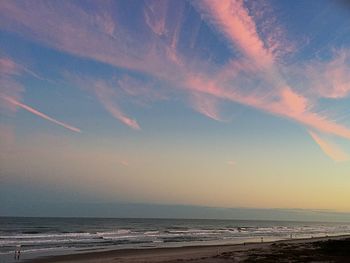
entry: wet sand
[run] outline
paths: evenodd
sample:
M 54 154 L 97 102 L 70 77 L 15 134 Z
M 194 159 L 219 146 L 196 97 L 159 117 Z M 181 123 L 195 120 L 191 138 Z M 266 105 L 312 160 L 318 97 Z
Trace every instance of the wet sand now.
M 31 263 L 80 263 L 84 262 L 109 263 L 128 262 L 132 263 L 161 262 L 173 263 L 178 262 L 206 263 L 247 262 L 350 262 L 350 236 L 338 236 L 334 237 L 328 237 L 305 239 L 293 239 L 273 242 L 259 243 L 252 243 L 233 245 L 203 246 L 194 246 L 174 248 L 131 249 L 104 251 L 48 257 L 27 261 Z

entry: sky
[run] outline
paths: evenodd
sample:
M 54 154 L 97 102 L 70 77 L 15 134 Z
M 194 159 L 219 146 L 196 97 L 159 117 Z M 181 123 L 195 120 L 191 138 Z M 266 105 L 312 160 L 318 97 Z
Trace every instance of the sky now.
M 209 207 L 263 209 L 312 209 L 340 212 L 350 212 L 350 7 L 347 1 L 314 0 L 310 1 L 263 0 L 259 1 L 228 0 L 168 1 L 48 1 L 32 0 L 26 1 L 6 0 L 0 3 L 0 200 L 9 208 L 6 213 L 15 215 L 24 206 L 29 207 L 43 201 L 54 204 L 106 203 L 202 206 Z

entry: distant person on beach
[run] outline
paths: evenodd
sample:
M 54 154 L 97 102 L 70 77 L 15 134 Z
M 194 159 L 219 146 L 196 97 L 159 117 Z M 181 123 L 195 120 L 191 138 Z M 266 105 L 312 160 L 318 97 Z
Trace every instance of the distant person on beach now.
M 21 245 L 17 245 L 15 251 L 14 259 L 17 260 L 15 259 L 19 260 L 20 258 L 21 249 Z

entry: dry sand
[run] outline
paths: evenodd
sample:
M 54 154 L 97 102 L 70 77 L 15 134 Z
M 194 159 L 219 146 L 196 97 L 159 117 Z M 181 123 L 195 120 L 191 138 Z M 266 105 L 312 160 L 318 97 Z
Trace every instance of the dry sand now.
M 171 263 L 180 262 L 204 263 L 249 262 L 345 262 L 350 262 L 350 236 L 338 236 L 336 237 L 329 237 L 306 239 L 293 239 L 274 242 L 258 243 L 252 243 L 233 245 L 207 246 L 198 246 L 173 248 L 135 249 L 113 250 L 109 251 L 91 252 L 80 254 L 75 254 L 42 258 L 30 261 L 32 263 L 52 263 L 56 262 L 65 263 L 80 263 L 84 262 L 91 263 L 111 263 L 126 262 L 130 263 L 163 262 Z

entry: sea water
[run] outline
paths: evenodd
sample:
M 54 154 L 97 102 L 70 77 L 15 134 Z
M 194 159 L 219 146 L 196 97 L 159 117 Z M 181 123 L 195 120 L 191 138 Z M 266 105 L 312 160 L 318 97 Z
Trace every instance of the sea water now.
M 16 246 L 21 245 L 21 259 L 27 259 L 42 256 L 70 253 L 79 253 L 86 251 L 112 249 L 168 247 L 198 245 L 227 244 L 233 244 L 246 242 L 269 241 L 294 238 L 304 238 L 350 234 L 350 223 L 304 222 L 272 221 L 230 220 L 161 219 L 125 219 L 103 218 L 28 218 L 0 217 L 0 263 L 13 262 L 13 257 Z

